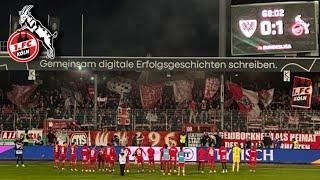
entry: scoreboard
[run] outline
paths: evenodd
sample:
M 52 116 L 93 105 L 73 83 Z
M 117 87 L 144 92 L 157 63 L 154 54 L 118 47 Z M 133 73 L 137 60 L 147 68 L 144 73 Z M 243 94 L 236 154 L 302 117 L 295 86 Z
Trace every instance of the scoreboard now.
M 260 3 L 255 4 L 237 5 L 231 6 L 231 51 L 232 55 L 247 55 L 266 54 L 287 53 L 310 52 L 318 51 L 318 30 L 319 26 L 318 21 L 318 1 L 296 1 L 294 2 Z

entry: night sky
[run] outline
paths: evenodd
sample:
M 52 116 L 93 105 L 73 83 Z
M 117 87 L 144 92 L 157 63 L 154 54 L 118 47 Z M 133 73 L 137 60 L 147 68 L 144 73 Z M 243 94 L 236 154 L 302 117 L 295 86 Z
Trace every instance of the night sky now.
M 27 4 L 34 4 L 32 14 L 44 24 L 47 24 L 47 18 L 49 13 L 51 17 L 60 17 L 60 29 L 58 38 L 54 41 L 57 52 L 57 55 L 80 55 L 81 43 L 81 14 L 84 14 L 84 55 L 89 56 L 145 56 L 149 54 L 153 56 L 218 56 L 218 9 L 219 5 L 218 0 L 108 0 L 101 1 L 97 0 L 48 0 L 3 0 L 0 9 L 0 41 L 6 41 L 9 33 L 9 13 L 16 17 L 23 6 Z M 234 0 L 232 4 L 252 2 L 264 2 L 262 1 Z

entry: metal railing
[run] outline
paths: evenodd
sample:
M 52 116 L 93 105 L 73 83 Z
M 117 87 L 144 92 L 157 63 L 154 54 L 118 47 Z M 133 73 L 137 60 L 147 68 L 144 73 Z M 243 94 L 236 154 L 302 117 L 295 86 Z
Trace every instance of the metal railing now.
M 117 110 L 109 109 L 99 110 L 98 113 L 97 124 L 94 120 L 93 111 L 85 109 L 78 110 L 75 116 L 67 112 L 50 113 L 46 112 L 36 112 L 34 111 L 26 113 L 19 112 L 7 113 L 0 113 L 0 120 L 1 128 L 6 130 L 23 129 L 35 129 L 43 127 L 43 120 L 48 118 L 63 119 L 75 119 L 80 126 L 84 129 L 94 129 L 96 123 L 98 129 L 113 130 L 120 130 L 124 128 L 128 130 L 168 131 L 181 131 L 184 123 L 203 124 L 210 124 L 215 123 L 216 127 L 220 127 L 220 123 L 221 115 L 219 110 L 212 109 L 206 112 L 207 116 L 200 112 L 195 115 L 195 119 L 190 118 L 190 112 L 186 109 L 166 109 L 152 110 L 134 109 L 130 110 L 130 125 L 122 126 L 117 123 L 118 114 Z M 244 116 L 239 111 L 233 110 L 226 110 L 224 117 L 224 131 L 259 131 L 263 130 L 268 131 L 297 131 L 301 132 L 320 131 L 320 111 L 309 110 L 301 111 L 287 111 L 283 110 L 275 111 L 262 111 L 259 117 L 253 118 L 248 118 Z
M 0 41 L 0 54 L 3 54 L 7 53 L 7 41 Z

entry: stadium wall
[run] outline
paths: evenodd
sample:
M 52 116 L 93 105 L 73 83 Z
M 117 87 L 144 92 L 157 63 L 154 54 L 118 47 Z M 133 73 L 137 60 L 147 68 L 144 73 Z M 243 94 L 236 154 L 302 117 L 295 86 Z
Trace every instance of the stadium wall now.
M 258 149 L 257 159 L 259 163 L 272 163 L 295 164 L 320 164 L 320 150 L 300 150 L 278 149 Z M 53 160 L 53 148 L 50 146 L 26 146 L 24 152 L 24 158 L 27 160 Z M 0 146 L 0 160 L 15 160 L 14 146 Z M 185 147 L 184 150 L 186 153 L 186 160 L 189 162 L 193 162 L 197 161 L 197 147 Z M 241 162 L 247 162 L 248 160 L 249 150 L 242 150 Z M 155 160 L 159 162 L 160 154 L 160 147 L 155 147 Z M 232 160 L 232 150 L 228 148 L 228 159 L 230 163 Z M 77 154 L 78 160 L 81 160 L 81 146 L 77 150 Z M 216 149 L 216 160 L 218 161 L 221 159 L 218 155 L 218 149 Z M 137 147 L 129 147 L 133 153 Z M 120 147 L 115 148 L 119 154 L 120 151 Z M 130 155 L 130 158 L 133 162 L 134 157 Z M 145 150 L 149 147 L 143 147 Z M 145 155 L 145 161 L 147 158 Z

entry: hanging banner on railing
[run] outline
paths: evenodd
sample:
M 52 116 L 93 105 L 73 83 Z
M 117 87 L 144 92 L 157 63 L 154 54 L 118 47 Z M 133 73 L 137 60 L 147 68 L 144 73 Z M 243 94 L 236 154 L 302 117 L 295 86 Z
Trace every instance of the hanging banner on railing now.
M 294 76 L 294 82 L 292 92 L 292 107 L 301 108 L 302 108 L 306 109 L 311 107 L 312 91 L 312 80 L 308 78 Z
M 109 143 L 111 143 L 112 139 L 115 135 L 118 136 L 120 145 L 130 145 L 128 146 L 141 144 L 143 146 L 147 146 L 151 145 L 156 146 L 162 146 L 165 144 L 171 145 L 173 143 L 177 145 L 179 138 L 179 134 L 175 132 L 150 132 L 128 131 L 120 132 L 111 131 L 105 132 L 94 131 L 90 132 L 91 141 L 91 145 L 101 145 L 105 146 Z
M 294 138 L 298 140 L 299 141 L 300 149 L 320 149 L 320 135 L 318 134 L 302 133 L 269 133 L 270 137 L 274 141 L 280 138 L 280 145 L 281 149 L 291 149 L 292 145 L 292 139 Z M 225 146 L 230 148 L 236 143 L 240 144 L 242 148 L 249 137 L 253 143 L 256 144 L 260 141 L 263 141 L 263 137 L 265 136 L 265 133 L 259 133 L 261 132 L 256 133 L 236 132 L 220 132 L 219 134 L 225 143 Z M 200 141 L 203 135 L 203 133 L 188 133 L 188 145 L 192 147 L 199 147 L 200 145 Z M 209 136 L 213 136 L 213 134 L 208 132 Z

